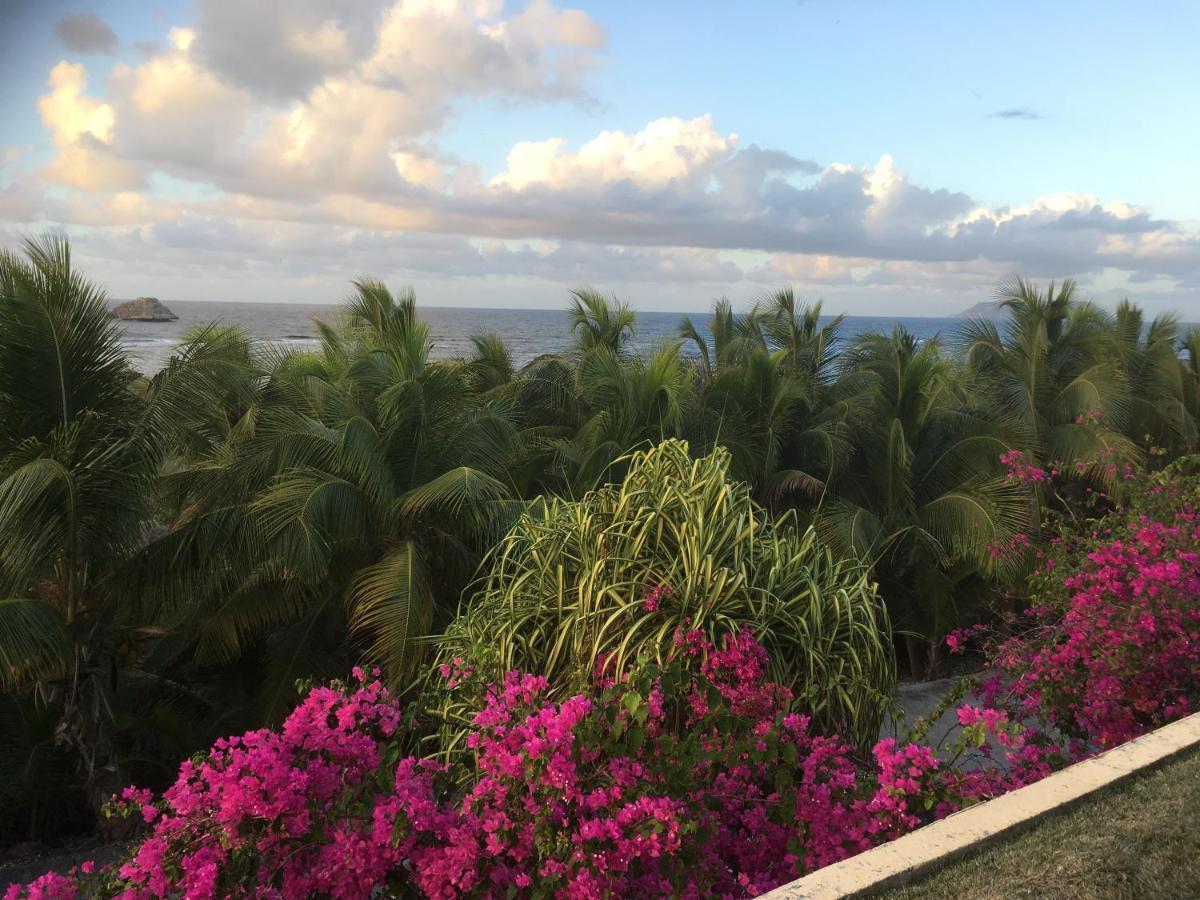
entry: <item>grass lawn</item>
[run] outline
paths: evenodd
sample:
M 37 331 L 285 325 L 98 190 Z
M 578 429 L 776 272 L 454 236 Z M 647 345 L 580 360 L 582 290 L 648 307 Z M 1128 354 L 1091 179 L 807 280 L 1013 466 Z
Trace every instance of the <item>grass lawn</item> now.
M 1063 815 L 1050 818 L 1031 830 L 967 858 L 922 881 L 882 895 L 889 900 L 967 898 L 983 900 L 1027 897 L 1081 900 L 1096 898 L 1200 898 L 1200 751 L 1136 780 L 1102 793 Z

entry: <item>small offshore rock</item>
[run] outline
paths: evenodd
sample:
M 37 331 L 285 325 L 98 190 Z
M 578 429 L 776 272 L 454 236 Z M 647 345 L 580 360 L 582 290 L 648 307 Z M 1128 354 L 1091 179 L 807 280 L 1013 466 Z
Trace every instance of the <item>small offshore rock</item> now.
M 140 297 L 121 304 L 113 309 L 111 314 L 113 318 L 131 321 L 143 321 L 156 322 L 173 321 L 179 318 L 155 297 Z

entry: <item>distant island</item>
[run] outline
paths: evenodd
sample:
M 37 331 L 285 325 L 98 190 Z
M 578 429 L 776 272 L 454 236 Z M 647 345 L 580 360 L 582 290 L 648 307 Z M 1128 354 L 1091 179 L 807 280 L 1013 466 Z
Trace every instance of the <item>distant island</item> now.
M 118 305 L 110 312 L 113 318 L 131 321 L 162 322 L 178 320 L 178 316 L 156 298 L 152 297 L 141 297 Z
M 969 308 L 958 313 L 958 317 L 963 318 L 1001 319 L 1007 317 L 1007 311 L 1003 306 L 1003 301 L 984 301 L 975 304 Z

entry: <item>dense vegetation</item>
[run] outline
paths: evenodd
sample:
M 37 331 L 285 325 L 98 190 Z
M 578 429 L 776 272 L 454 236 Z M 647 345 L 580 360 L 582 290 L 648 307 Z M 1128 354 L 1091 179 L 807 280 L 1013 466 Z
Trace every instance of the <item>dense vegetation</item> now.
M 393 692 L 423 692 L 434 660 L 493 637 L 504 662 L 558 678 L 553 696 L 565 696 L 600 661 L 669 646 L 685 616 L 717 633 L 753 623 L 771 652 L 772 672 L 820 722 L 866 740 L 879 707 L 861 698 L 886 693 L 893 677 L 888 617 L 913 674 L 933 672 L 945 634 L 1020 603 L 1042 524 L 1121 497 L 1129 473 L 1196 450 L 1200 409 L 1200 336 L 1164 316 L 1148 324 L 1130 303 L 1110 315 L 1076 297 L 1074 286 L 1005 285 L 1007 323 L 966 322 L 960 331 L 922 344 L 902 329 L 843 340 L 839 324 L 783 291 L 741 315 L 719 302 L 709 323 L 681 322 L 680 339 L 639 356 L 629 349 L 637 318 L 626 306 L 586 290 L 572 297 L 570 347 L 517 368 L 498 335 L 479 335 L 468 359 L 437 360 L 412 296 L 359 280 L 338 321 L 320 324 L 317 352 L 284 352 L 225 326 L 193 332 L 167 367 L 147 380 L 132 369 L 101 293 L 72 268 L 67 244 L 47 239 L 0 257 L 0 797 L 0 843 L 89 827 L 106 797 L 130 781 L 161 786 L 173 779 L 179 760 L 225 735 L 284 720 L 309 681 L 343 677 L 357 663 L 378 667 Z M 629 487 L 646 449 L 678 437 L 658 462 L 679 472 L 656 475 L 662 491 Z M 675 619 L 641 625 L 632 606 L 659 587 Z M 861 683 L 831 701 L 827 673 L 853 671 Z M 433 702 L 424 712 L 454 720 L 453 704 Z M 888 610 L 875 609 L 873 580 Z
M 475 696 L 464 700 L 465 684 L 455 692 L 454 705 L 475 708 L 486 690 L 510 671 L 535 672 L 549 679 L 555 696 L 571 696 L 590 684 L 598 670 L 618 681 L 640 656 L 667 657 L 678 629 L 693 628 L 718 643 L 724 634 L 751 629 L 771 652 L 773 679 L 803 696 L 806 711 L 826 730 L 847 736 L 864 749 L 875 743 L 895 678 L 887 617 L 864 564 L 857 560 L 836 560 L 811 529 L 799 532 L 790 518 L 773 521 L 751 501 L 747 487 L 728 480 L 729 455 L 722 449 L 692 461 L 684 444 L 672 440 L 632 457 L 622 483 L 601 488 L 579 501 L 554 500 L 533 504 L 483 562 L 481 582 L 470 591 L 471 601 L 440 640 L 438 665 L 428 670 L 428 680 L 437 682 L 441 665 L 453 665 L 454 658 L 472 659 Z
M 396 698 L 377 677 L 355 666 L 351 680 L 312 688 L 281 725 L 226 738 L 181 764 L 177 780 L 161 795 L 131 785 L 105 811 L 139 832 L 116 863 L 49 873 L 5 893 L 5 900 L 249 896 L 485 898 L 748 897 L 889 840 L 962 808 L 1036 781 L 1064 766 L 1185 715 L 1200 704 L 1200 490 L 1190 463 L 1136 478 L 1137 498 L 1130 507 L 1103 512 L 1081 531 L 1065 528 L 1033 579 L 1035 603 L 988 653 L 987 665 L 1008 675 L 986 678 L 956 711 L 960 729 L 934 747 L 924 741 L 921 720 L 904 739 L 881 738 L 866 752 L 805 713 L 810 703 L 770 675 L 787 671 L 748 630 L 725 631 L 716 642 L 701 628 L 682 627 L 663 584 L 611 613 L 663 625 L 671 640 L 647 645 L 631 660 L 601 654 L 590 676 L 561 689 L 561 672 L 489 674 L 487 638 L 439 666 L 437 686 L 428 693 L 456 707 L 466 739 L 411 752 L 423 726 L 422 702 Z M 624 490 L 636 492 L 639 475 L 681 455 L 669 444 L 635 461 Z M 949 638 L 952 649 L 982 638 L 975 627 Z M 959 705 L 970 681 L 943 701 Z M 1030 480 L 1046 471 L 1025 465 Z

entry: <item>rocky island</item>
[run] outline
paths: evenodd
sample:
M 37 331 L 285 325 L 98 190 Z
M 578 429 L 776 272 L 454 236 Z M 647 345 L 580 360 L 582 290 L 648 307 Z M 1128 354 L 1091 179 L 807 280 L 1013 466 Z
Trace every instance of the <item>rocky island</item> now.
M 966 318 L 1002 319 L 1008 317 L 1008 311 L 1003 305 L 1003 301 L 984 301 L 975 304 L 969 308 L 957 314 L 959 318 Z
M 171 310 L 154 297 L 141 297 L 118 305 L 110 312 L 113 318 L 131 321 L 164 322 L 179 319 Z

